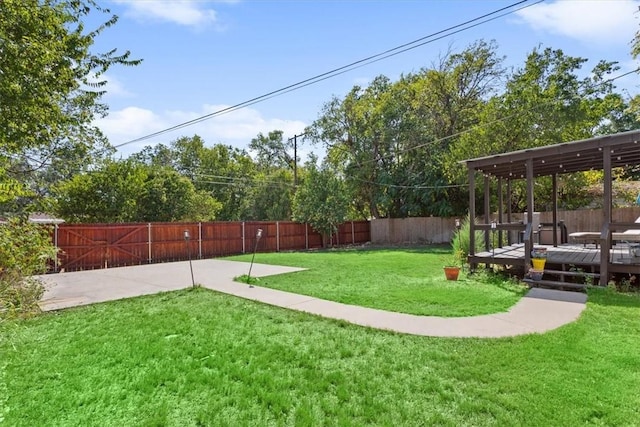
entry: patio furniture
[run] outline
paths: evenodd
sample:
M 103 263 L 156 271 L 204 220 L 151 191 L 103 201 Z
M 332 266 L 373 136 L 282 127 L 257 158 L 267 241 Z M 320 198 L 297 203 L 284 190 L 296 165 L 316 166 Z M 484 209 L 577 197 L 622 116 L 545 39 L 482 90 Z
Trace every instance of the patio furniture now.
M 594 244 L 597 250 L 600 238 L 600 232 L 575 232 L 568 235 L 576 242 L 582 242 L 584 247 L 590 243 Z
M 640 242 L 640 229 L 631 229 L 623 232 L 612 233 L 612 240 L 616 241 L 629 242 Z M 640 224 L 640 216 L 635 222 Z
M 568 235 L 575 241 L 584 243 L 585 248 L 588 243 L 593 243 L 597 249 L 600 239 L 600 232 L 575 232 Z M 640 242 L 640 228 L 638 229 L 630 229 L 623 232 L 616 232 L 612 233 L 612 240 L 622 242 Z M 640 216 L 634 222 L 640 225 Z

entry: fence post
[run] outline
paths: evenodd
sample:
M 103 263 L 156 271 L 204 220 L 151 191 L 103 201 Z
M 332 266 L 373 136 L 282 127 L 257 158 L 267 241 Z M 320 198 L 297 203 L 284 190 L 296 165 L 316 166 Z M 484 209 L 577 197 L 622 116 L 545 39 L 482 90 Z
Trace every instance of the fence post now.
M 354 223 L 355 222 L 351 221 L 352 240 L 352 244 L 355 244 L 355 236 Z
M 243 220 L 242 225 L 242 252 L 243 254 L 246 253 L 245 248 L 245 223 Z
M 198 223 L 199 233 L 199 253 L 198 255 L 199 259 L 202 259 L 202 223 L 200 222 Z
M 148 223 L 148 263 L 152 263 L 152 250 L 151 231 L 151 223 Z
M 57 223 L 54 226 L 54 246 L 56 249 L 56 255 L 54 261 L 54 272 L 58 272 L 59 267 L 59 263 L 57 254 L 58 250 L 58 231 L 59 227 Z
M 276 252 L 279 252 L 280 250 L 280 238 L 279 227 L 279 223 L 280 222 L 276 221 Z
M 309 224 L 305 223 L 305 247 L 307 251 L 309 248 L 308 228 L 308 225 Z

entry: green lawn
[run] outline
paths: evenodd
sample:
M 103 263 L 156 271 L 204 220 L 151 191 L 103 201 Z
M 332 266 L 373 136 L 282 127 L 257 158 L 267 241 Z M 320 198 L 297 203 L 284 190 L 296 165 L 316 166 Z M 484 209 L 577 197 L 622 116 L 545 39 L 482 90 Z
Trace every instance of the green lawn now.
M 137 298 L 51 313 L 30 320 L 0 323 L 0 419 L 8 426 L 316 426 L 329 425 L 352 426 L 373 425 L 516 426 L 638 425 L 640 413 L 640 298 L 599 290 L 590 291 L 588 308 L 577 322 L 545 334 L 503 339 L 448 339 L 409 336 L 374 330 L 236 298 L 197 288 L 178 292 Z
M 347 250 L 283 253 L 257 253 L 254 262 L 271 264 L 304 267 L 310 270 L 289 274 L 260 278 L 258 285 L 316 297 L 343 303 L 413 314 L 453 317 L 505 312 L 518 301 L 528 288 L 516 282 L 498 277 L 490 277 L 484 274 L 469 276 L 465 273 L 461 274 L 458 281 L 446 281 L 442 268 L 450 258 L 451 248 L 437 247 L 429 247 L 420 249 Z M 232 260 L 251 261 L 251 254 L 227 258 Z

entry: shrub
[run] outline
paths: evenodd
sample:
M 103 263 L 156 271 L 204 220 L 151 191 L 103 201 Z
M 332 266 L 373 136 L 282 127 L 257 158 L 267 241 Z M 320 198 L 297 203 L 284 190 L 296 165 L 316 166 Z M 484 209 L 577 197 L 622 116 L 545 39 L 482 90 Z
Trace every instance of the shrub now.
M 55 258 L 57 250 L 52 244 L 48 228 L 19 219 L 13 218 L 0 227 L 0 317 L 26 316 L 38 311 L 38 302 L 42 296 L 44 291 L 42 283 L 31 276 L 46 272 L 49 262 Z
M 467 256 L 470 252 L 470 217 L 468 214 L 467 217 L 462 220 L 460 224 L 460 229 L 455 232 L 453 236 L 452 243 L 453 256 L 457 263 L 459 265 L 466 261 Z M 480 252 L 484 250 L 484 235 L 482 231 L 475 231 L 475 253 Z

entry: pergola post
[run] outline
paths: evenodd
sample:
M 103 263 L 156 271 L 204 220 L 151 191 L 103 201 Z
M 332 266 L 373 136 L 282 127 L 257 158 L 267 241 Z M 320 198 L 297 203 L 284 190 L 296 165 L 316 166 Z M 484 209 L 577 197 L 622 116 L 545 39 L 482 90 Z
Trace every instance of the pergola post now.
M 468 171 L 469 193 L 469 227 L 470 231 L 469 242 L 469 256 L 474 258 L 475 254 L 475 229 L 476 231 L 475 222 L 475 171 L 473 168 L 469 168 Z M 476 263 L 470 263 L 470 268 L 472 272 L 476 267 Z
M 512 201 L 511 197 L 512 191 L 512 184 L 511 179 L 507 179 L 507 193 L 509 200 L 508 198 L 507 209 L 507 222 L 510 223 L 512 222 Z M 508 244 L 510 245 L 513 243 L 512 234 L 510 230 L 507 235 L 508 237 Z
M 604 186 L 603 193 L 603 227 L 601 233 L 601 247 L 600 270 L 600 286 L 606 286 L 608 281 L 608 266 L 610 258 L 611 240 L 610 226 L 612 218 L 612 176 L 611 151 L 608 146 L 602 149 L 603 155 Z
M 552 193 L 553 191 L 552 200 L 552 210 L 553 208 L 552 217 L 553 225 L 552 229 L 553 235 L 553 246 L 556 247 L 558 246 L 557 232 L 558 214 L 557 215 L 558 209 L 558 193 L 557 178 L 557 174 L 552 174 Z
M 484 220 L 485 224 L 490 224 L 490 179 L 488 175 L 485 175 L 484 182 Z M 490 251 L 490 233 L 485 231 L 484 237 L 485 243 L 485 250 Z
M 526 162 L 527 196 L 527 221 L 528 227 L 532 227 L 533 223 L 534 203 L 534 186 L 533 163 L 532 158 L 528 158 Z M 531 229 L 531 233 L 527 236 L 525 232 L 525 252 L 524 256 L 525 268 L 525 272 L 531 265 L 531 253 L 533 249 L 533 234 L 534 230 Z
M 503 190 L 502 192 L 503 182 L 502 177 L 498 177 L 498 209 L 497 218 L 498 224 L 503 224 Z M 497 245 L 501 248 L 503 240 L 503 231 L 500 229 L 498 232 L 498 238 L 499 244 Z

